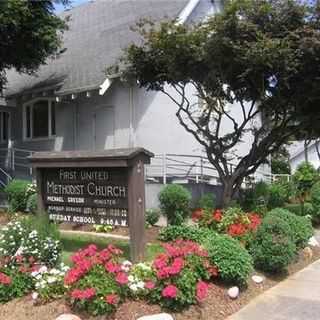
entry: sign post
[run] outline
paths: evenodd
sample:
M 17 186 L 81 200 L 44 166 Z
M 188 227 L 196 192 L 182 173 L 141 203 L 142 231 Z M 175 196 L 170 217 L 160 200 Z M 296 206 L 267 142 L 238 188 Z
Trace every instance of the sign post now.
M 38 210 L 47 212 L 50 220 L 60 222 L 86 224 L 107 224 L 116 226 L 129 227 L 131 259 L 135 262 L 143 260 L 145 245 L 144 233 L 145 225 L 145 196 L 144 173 L 144 164 L 149 163 L 153 154 L 142 148 L 134 148 L 130 149 L 115 149 L 98 152 L 76 151 L 54 152 L 36 152 L 30 158 L 32 166 L 35 170 L 38 194 Z

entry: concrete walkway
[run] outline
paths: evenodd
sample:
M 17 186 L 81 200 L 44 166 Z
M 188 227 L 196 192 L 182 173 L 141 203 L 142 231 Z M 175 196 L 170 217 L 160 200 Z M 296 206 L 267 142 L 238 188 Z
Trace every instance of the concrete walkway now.
M 320 320 L 320 259 L 299 272 L 291 276 L 286 280 L 273 287 L 253 300 L 245 307 L 235 314 L 228 318 L 228 320 Z

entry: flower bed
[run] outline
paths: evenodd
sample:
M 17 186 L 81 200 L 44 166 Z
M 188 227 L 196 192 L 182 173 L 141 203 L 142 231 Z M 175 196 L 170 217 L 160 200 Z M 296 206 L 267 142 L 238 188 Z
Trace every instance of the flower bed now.
M 259 214 L 252 212 L 248 213 L 244 212 L 241 208 L 237 207 L 229 208 L 225 210 L 215 209 L 217 210 L 202 209 L 198 209 L 193 212 L 192 217 L 193 221 L 199 224 L 199 226 L 209 228 L 220 233 L 226 233 L 232 237 L 237 239 L 246 244 L 251 238 L 253 234 L 261 223 L 262 220 Z

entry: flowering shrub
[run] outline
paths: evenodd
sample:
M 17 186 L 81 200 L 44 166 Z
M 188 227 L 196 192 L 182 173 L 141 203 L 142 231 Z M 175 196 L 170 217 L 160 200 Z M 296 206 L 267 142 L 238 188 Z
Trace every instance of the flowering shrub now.
M 218 272 L 217 268 L 209 262 L 207 252 L 201 246 L 196 243 L 191 241 L 177 240 L 177 241 L 163 245 L 165 252 L 158 255 L 153 262 L 153 267 L 156 278 L 155 283 L 151 284 L 150 294 L 148 296 L 152 302 L 158 303 L 162 306 L 170 309 L 177 310 L 181 309 L 189 305 L 202 301 L 206 296 L 209 285 L 205 282 L 211 278 L 217 276 Z
M 224 211 L 217 209 L 212 211 L 205 209 L 199 209 L 193 212 L 192 217 L 193 221 L 198 222 L 199 226 L 208 228 L 212 229 L 221 233 L 225 233 L 246 243 L 251 238 L 252 232 L 253 234 L 261 223 L 261 219 L 259 215 L 255 213 L 247 213 L 243 212 L 239 207 L 235 207 L 233 208 L 229 208 Z
M 131 296 L 135 297 L 144 296 L 148 294 L 150 290 L 154 288 L 155 286 L 155 279 L 156 279 L 154 270 L 153 269 L 151 264 L 147 263 L 139 263 L 137 264 L 132 266 L 130 273 L 128 277 L 128 285 L 130 290 Z
M 12 299 L 17 297 L 21 297 L 27 293 L 32 289 L 33 285 L 33 281 L 31 276 L 31 272 L 35 270 L 36 267 L 34 258 L 25 259 L 21 256 L 17 256 L 15 257 L 4 257 L 0 259 L 0 302 L 6 302 Z
M 119 263 L 123 252 L 110 244 L 105 250 L 98 251 L 96 245 L 91 245 L 86 248 L 77 252 L 71 259 L 75 265 L 65 274 L 64 283 L 67 287 L 69 291 L 70 301 L 72 305 L 80 309 L 83 309 L 94 315 L 103 314 L 108 314 L 113 312 L 126 295 L 128 288 L 128 272 L 130 268 L 129 263 Z
M 40 267 L 39 269 L 32 272 L 31 275 L 35 283 L 35 287 L 36 291 L 32 295 L 33 300 L 38 300 L 46 302 L 56 298 L 62 297 L 66 289 L 64 285 L 64 278 L 66 273 L 70 268 L 62 263 L 61 263 L 59 267 L 49 269 L 45 266 Z
M 60 242 L 49 237 L 40 236 L 37 230 L 32 230 L 26 225 L 19 221 L 14 222 L 10 222 L 1 230 L 0 239 L 0 257 L 10 257 L 10 261 L 14 262 L 15 258 L 18 257 L 25 259 L 27 262 L 30 257 L 39 263 L 51 266 L 55 265 L 59 259 L 61 250 Z

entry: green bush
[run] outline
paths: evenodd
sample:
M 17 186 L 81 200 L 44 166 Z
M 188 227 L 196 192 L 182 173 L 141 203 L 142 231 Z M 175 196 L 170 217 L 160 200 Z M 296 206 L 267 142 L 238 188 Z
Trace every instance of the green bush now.
M 184 222 L 188 215 L 190 211 L 189 211 L 191 199 L 191 195 L 189 191 L 183 187 L 175 184 L 172 184 L 167 186 L 162 189 L 159 195 L 160 207 L 162 212 L 167 216 L 168 224 L 173 225 L 178 225 Z
M 311 202 L 313 207 L 313 211 L 312 215 L 314 220 L 316 220 L 316 221 L 320 219 L 320 182 L 317 182 L 312 186 L 310 195 L 311 199 Z
M 153 226 L 157 223 L 160 217 L 160 211 L 157 209 L 148 209 L 147 211 L 146 209 L 146 214 L 145 218 L 147 223 Z
M 288 199 L 288 193 L 286 188 L 285 187 L 285 186 L 280 183 L 273 183 L 269 186 L 268 190 L 269 194 L 268 204 L 268 208 L 271 209 L 279 207 L 282 207 Z
M 34 214 L 37 213 L 37 203 L 38 197 L 37 199 L 37 194 L 35 193 L 36 194 L 32 194 L 28 197 L 26 207 L 26 211 Z
M 272 215 L 264 218 L 262 223 L 258 229 L 255 238 L 252 242 L 249 250 L 253 258 L 256 267 L 263 271 L 270 272 L 281 272 L 293 261 L 296 251 L 296 247 L 289 224 L 279 217 Z
M 179 239 L 196 241 L 201 243 L 201 240 L 205 238 L 209 235 L 213 233 L 213 231 L 209 229 L 205 228 L 200 228 L 196 226 L 178 225 L 180 226 L 174 225 L 169 225 L 161 230 L 159 234 L 159 240 L 166 242 L 170 242 Z
M 293 236 L 296 247 L 298 249 L 304 248 L 307 245 L 308 241 L 313 234 L 313 230 L 311 222 L 311 219 L 302 216 L 298 216 L 285 209 L 279 208 L 275 208 L 268 213 L 266 217 L 272 216 L 279 217 L 289 225 Z
M 4 190 L 7 195 L 9 204 L 9 211 L 11 212 L 15 212 L 19 211 L 23 212 L 26 210 L 27 202 L 29 196 L 28 189 L 30 182 L 25 180 L 14 179 L 6 186 L 5 190 Z
M 236 240 L 226 235 L 212 233 L 204 239 L 203 244 L 204 248 L 208 251 L 210 261 L 217 266 L 219 273 L 219 277 L 224 281 L 228 283 L 233 284 L 244 285 L 253 269 L 253 263 L 252 259 L 250 255 L 244 247 Z
M 319 177 L 319 175 L 317 171 L 313 166 L 312 164 L 306 162 L 302 162 L 298 167 L 293 176 L 293 181 L 295 184 L 298 192 L 300 196 L 305 197 L 307 193 L 311 190 L 312 186 L 315 184 Z
M 215 209 L 216 203 L 216 199 L 215 194 L 211 193 L 207 193 L 207 194 L 202 195 L 198 201 L 197 206 L 199 208 L 205 209 L 209 209 L 211 210 Z

